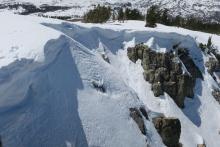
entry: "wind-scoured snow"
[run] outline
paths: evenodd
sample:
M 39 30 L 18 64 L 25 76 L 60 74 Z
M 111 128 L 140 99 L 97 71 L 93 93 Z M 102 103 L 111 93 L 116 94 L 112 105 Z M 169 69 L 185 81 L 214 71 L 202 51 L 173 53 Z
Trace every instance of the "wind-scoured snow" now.
M 8 15 L 6 15 L 11 13 L 0 13 L 1 17 L 3 17 L 2 23 L 0 28 L 1 36 L 1 42 L 0 52 L 1 54 L 0 67 L 7 65 L 14 61 L 14 60 L 19 59 L 25 58 L 32 59 L 36 61 L 43 61 L 44 57 L 43 51 L 44 47 L 45 44 L 51 39 L 55 39 L 59 37 L 61 33 L 58 32 L 51 29 L 45 28 L 44 26 L 40 25 L 37 24 L 28 17 L 24 17 L 17 15 L 9 15 L 11 17 L 7 19 Z
M 5 146 L 36 147 L 41 146 L 49 147 L 60 146 L 75 146 L 79 147 L 94 146 L 146 146 L 146 140 L 150 138 L 149 143 L 155 146 L 163 146 L 161 140 L 157 134 L 152 124 L 146 121 L 146 126 L 150 126 L 149 132 L 155 135 L 149 134 L 148 138 L 142 135 L 138 127 L 129 115 L 129 108 L 143 106 L 143 104 L 138 98 L 136 93 L 121 79 L 116 70 L 95 53 L 71 38 L 50 28 L 40 23 L 52 23 L 48 20 L 44 19 L 40 20 L 38 18 L 24 17 L 5 13 L 0 15 L 1 20 L 5 20 L 4 29 L 8 29 L 12 26 L 6 26 L 8 18 L 14 18 L 9 22 L 21 24 L 13 26 L 14 31 L 22 32 L 31 40 L 38 41 L 33 34 L 26 34 L 29 29 L 25 24 L 31 25 L 30 28 L 37 26 L 30 31 L 36 31 L 36 36 L 40 31 L 44 31 L 43 37 L 36 43 L 31 45 L 38 47 L 37 53 L 35 48 L 30 48 L 28 40 L 20 40 L 22 36 L 14 43 L 19 48 L 23 46 L 26 48 L 17 51 L 22 52 L 24 56 L 19 56 L 6 62 L 1 59 L 4 64 L 0 70 L 1 81 L 0 88 L 0 111 L 1 115 L 0 122 L 0 133 L 3 145 Z M 102 81 L 106 90 L 105 94 L 99 91 L 92 86 L 92 80 Z M 0 34 L 5 37 L 6 44 L 1 46 L 6 50 L 10 50 L 10 44 L 6 43 L 12 38 L 7 32 Z M 37 58 L 29 56 L 28 50 L 44 57 L 40 60 Z M 2 53 L 7 57 L 13 55 L 13 52 Z M 22 45 L 27 43 L 27 46 Z M 13 36 L 17 34 L 10 34 Z
M 0 47 L 1 52 L 0 65 L 0 133 L 2 141 L 4 147 L 16 146 L 21 147 L 36 147 L 75 146 L 84 147 L 89 146 L 111 147 L 115 146 L 122 147 L 142 147 L 148 144 L 153 147 L 160 147 L 164 146 L 152 123 L 145 120 L 147 135 L 143 136 L 136 124 L 129 115 L 129 108 L 145 106 L 150 116 L 160 112 L 167 116 L 180 118 L 182 128 L 180 142 L 187 147 L 194 147 L 198 144 L 205 142 L 207 146 L 220 147 L 219 133 L 220 127 L 220 106 L 211 94 L 211 89 L 215 82 L 207 72 L 204 63 L 207 59 L 198 47 L 199 42 L 206 43 L 210 35 L 214 44 L 220 49 L 220 36 L 161 25 L 156 28 L 144 28 L 144 22 L 138 21 L 129 21 L 125 23 L 87 24 L 78 22 L 72 23 L 30 16 L 21 16 L 3 12 L 0 15 L 1 22 L 0 33 L 1 42 Z M 195 90 L 195 98 L 185 100 L 185 107 L 182 111 L 167 94 L 160 97 L 154 97 L 149 83 L 144 80 L 141 62 L 133 63 L 127 58 L 127 47 L 131 47 L 138 43 L 144 43 L 159 51 L 169 51 L 173 45 L 181 42 L 180 46 L 188 48 L 191 56 L 196 64 L 203 73 L 205 81 L 197 80 Z M 96 81 L 106 89 L 101 91 L 92 85 L 92 81 Z M 110 63 L 106 62 L 102 57 L 103 54 L 107 56 Z

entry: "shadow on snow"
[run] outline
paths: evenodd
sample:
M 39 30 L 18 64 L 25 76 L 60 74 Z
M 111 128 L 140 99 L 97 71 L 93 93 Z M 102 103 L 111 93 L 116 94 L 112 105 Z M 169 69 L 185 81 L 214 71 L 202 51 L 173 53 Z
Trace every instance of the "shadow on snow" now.
M 68 145 L 79 147 L 86 147 L 88 146 L 86 138 L 80 118 L 78 110 L 78 105 L 77 92 L 79 89 L 83 89 L 83 84 L 76 65 L 71 53 L 69 41 L 63 36 L 58 39 L 48 41 L 44 48 L 45 61 L 42 64 L 28 59 L 22 59 L 0 69 L 0 104 L 6 104 L 3 106 L 0 105 L 0 133 L 2 137 L 3 146 L 32 147 L 53 147 L 55 146 L 64 147 Z M 17 70 L 13 70 L 15 66 Z

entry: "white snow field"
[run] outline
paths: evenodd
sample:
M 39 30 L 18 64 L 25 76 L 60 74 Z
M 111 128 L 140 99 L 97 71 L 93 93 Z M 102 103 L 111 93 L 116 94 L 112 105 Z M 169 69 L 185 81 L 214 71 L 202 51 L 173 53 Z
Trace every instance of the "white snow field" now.
M 152 147 L 160 147 L 164 146 L 151 121 L 144 121 L 147 128 L 147 135 L 143 136 L 136 124 L 129 115 L 129 108 L 143 106 L 148 110 L 151 118 L 156 113 L 162 113 L 166 116 L 176 117 L 180 119 L 182 128 L 180 141 L 184 147 L 194 147 L 198 144 L 205 142 L 208 147 L 220 147 L 220 141 L 220 106 L 211 94 L 211 88 L 217 84 L 207 72 L 204 63 L 207 59 L 196 45 L 200 42 L 206 43 L 210 35 L 214 44 L 220 49 L 220 36 L 173 27 L 168 27 L 161 25 L 153 29 L 144 27 L 144 22 L 138 21 L 129 21 L 123 24 L 118 22 L 103 24 L 86 24 L 78 22 L 73 23 L 31 16 L 21 16 L 5 12 L 1 12 L 0 17 L 1 22 L 0 33 L 0 134 L 4 147 L 119 147 L 144 147 L 148 144 Z M 195 89 L 195 98 L 185 100 L 185 107 L 182 111 L 167 94 L 160 97 L 154 97 L 149 83 L 143 79 L 143 70 L 139 61 L 135 64 L 128 59 L 126 48 L 141 42 L 143 42 L 159 52 L 169 51 L 175 43 L 181 42 L 181 46 L 188 48 L 194 61 L 203 72 L 204 81 L 198 80 Z M 99 91 L 92 86 L 93 81 L 103 84 L 106 89 L 105 93 Z M 109 63 L 103 60 L 102 53 L 109 57 Z

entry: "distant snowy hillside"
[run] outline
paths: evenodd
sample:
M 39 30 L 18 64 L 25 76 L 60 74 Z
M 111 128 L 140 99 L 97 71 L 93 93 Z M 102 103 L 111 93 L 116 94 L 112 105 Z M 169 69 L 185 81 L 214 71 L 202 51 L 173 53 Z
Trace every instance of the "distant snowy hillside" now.
M 220 50 L 220 36 L 173 27 L 167 27 L 159 24 L 157 28 L 146 28 L 143 21 L 129 21 L 125 23 L 87 24 L 78 22 L 73 23 L 31 16 L 21 16 L 1 11 L 0 16 L 1 21 L 0 34 L 1 43 L 0 48 L 1 55 L 0 62 L 0 134 L 3 147 L 109 147 L 147 147 L 163 147 L 164 145 L 151 120 L 154 116 L 161 115 L 179 119 L 181 123 L 181 131 L 180 142 L 185 147 L 193 147 L 204 143 L 209 147 L 220 147 L 219 137 L 220 125 L 220 105 L 212 95 L 212 88 L 217 85 L 204 66 L 208 59 L 198 47 L 198 42 L 206 43 L 210 35 L 214 43 Z M 135 63 L 131 62 L 127 56 L 127 48 L 143 42 L 157 52 L 169 51 L 173 45 L 181 42 L 181 46 L 189 49 L 190 56 L 202 72 L 205 80 L 197 79 L 195 89 L 195 95 L 193 99 L 186 98 L 184 109 L 179 108 L 168 94 L 156 98 L 151 90 L 151 84 L 143 79 L 143 70 L 140 60 Z M 141 108 L 146 109 L 150 119 L 144 119 L 143 124 L 146 128 L 146 134 L 143 135 L 135 122 L 129 115 L 130 108 Z
M 24 0 L 0 0 L 0 8 L 7 8 L 8 5 L 10 9 L 12 9 L 16 12 L 22 12 L 29 11 L 29 13 L 38 12 L 37 10 L 33 11 L 31 10 L 36 9 L 43 5 L 54 6 L 67 6 L 69 9 L 57 8 L 47 9 L 49 10 L 45 12 L 46 9 L 43 7 L 41 10 L 49 16 L 59 15 L 64 16 L 79 17 L 81 16 L 90 9 L 92 9 L 95 5 L 99 4 L 104 5 L 109 5 L 116 8 L 124 5 L 140 9 L 144 14 L 148 8 L 153 5 L 158 5 L 162 8 L 168 8 L 173 15 L 181 15 L 185 16 L 190 15 L 194 15 L 197 17 L 202 17 L 202 18 L 220 22 L 220 1 L 218 0 L 162 0 L 79 0 Z M 28 6 L 28 3 L 33 5 Z

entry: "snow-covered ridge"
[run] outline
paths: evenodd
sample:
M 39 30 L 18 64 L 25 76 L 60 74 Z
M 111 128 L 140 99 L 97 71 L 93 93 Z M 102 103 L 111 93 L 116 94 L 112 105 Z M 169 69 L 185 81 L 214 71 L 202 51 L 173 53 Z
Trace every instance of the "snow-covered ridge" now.
M 179 15 L 179 14 L 183 16 L 194 15 L 197 17 L 199 17 L 215 21 L 220 21 L 220 1 L 218 0 L 184 0 L 129 0 L 77 0 L 0 0 L 0 4 L 4 4 L 11 5 L 18 3 L 22 4 L 23 3 L 29 3 L 39 7 L 42 5 L 57 6 L 66 6 L 71 8 L 67 10 L 59 9 L 57 11 L 51 10 L 51 12 L 42 12 L 46 14 L 44 15 L 53 16 L 70 16 L 74 17 L 81 16 L 90 9 L 92 9 L 95 5 L 99 4 L 104 5 L 109 5 L 116 8 L 123 5 L 130 6 L 134 8 L 138 8 L 140 10 L 144 13 L 146 13 L 147 8 L 148 8 L 153 5 L 158 5 L 162 8 L 167 8 L 169 9 L 171 14 L 175 15 Z M 17 9 L 19 10 L 13 9 L 16 12 L 25 11 L 24 7 L 23 8 L 22 6 Z
M 98 24 L 69 23 L 56 20 L 35 17 L 14 15 L 7 13 L 0 13 L 1 25 L 0 32 L 0 38 L 4 38 L 0 47 L 1 54 L 0 63 L 1 67 L 0 72 L 0 133 L 2 140 L 4 146 L 34 147 L 43 146 L 48 147 L 61 146 L 97 146 L 110 147 L 114 146 L 125 147 L 134 146 L 141 147 L 146 146 L 146 141 L 153 147 L 160 147 L 164 146 L 160 138 L 151 122 L 145 121 L 147 128 L 147 136 L 141 134 L 137 126 L 129 116 L 129 108 L 144 106 L 153 116 L 157 112 L 162 113 L 166 116 L 180 118 L 182 129 L 180 141 L 184 146 L 190 147 L 194 147 L 198 144 L 202 144 L 204 139 L 207 146 L 220 147 L 219 134 L 220 107 L 211 94 L 211 87 L 214 82 L 206 71 L 204 64 L 206 57 L 203 56 L 197 45 L 198 42 L 206 43 L 210 34 L 172 27 L 168 27 L 161 25 L 154 29 L 144 27 L 144 22 L 138 21 L 129 21 L 123 24 L 118 23 Z M 127 56 L 127 48 L 141 42 L 146 43 L 154 49 L 158 49 L 169 50 L 175 43 L 182 42 L 182 46 L 188 48 L 193 59 L 204 75 L 204 81 L 198 80 L 195 88 L 196 91 L 194 99 L 187 99 L 185 103 L 185 109 L 179 109 L 170 97 L 166 93 L 162 98 L 154 97 L 149 84 L 143 78 L 143 70 L 139 61 L 135 64 L 130 61 Z M 96 89 L 91 85 L 93 80 L 104 86 L 106 90 L 104 93 Z M 220 37 L 216 35 L 212 35 L 213 42 L 219 49 L 220 45 Z M 108 58 L 110 64 L 102 58 L 103 51 Z

